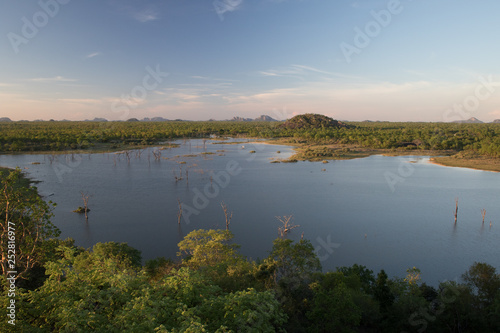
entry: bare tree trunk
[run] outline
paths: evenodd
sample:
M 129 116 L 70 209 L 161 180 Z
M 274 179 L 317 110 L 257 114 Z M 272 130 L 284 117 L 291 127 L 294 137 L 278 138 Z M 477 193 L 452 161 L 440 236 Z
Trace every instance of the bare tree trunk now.
M 221 205 L 221 206 L 223 210 L 225 215 L 226 229 L 227 230 L 229 230 L 229 225 L 231 221 L 233 213 L 234 212 L 230 212 L 229 214 L 227 206 L 222 200 Z
M 459 197 L 455 198 L 456 207 L 454 213 L 454 218 L 455 224 L 457 223 L 458 209 L 458 198 Z
M 486 213 L 486 211 L 487 210 L 483 209 L 481 211 L 482 221 L 483 225 L 484 223 Z
M 178 199 L 177 198 L 178 206 L 178 211 L 177 215 L 178 219 L 178 223 L 179 225 L 181 224 L 182 212 L 183 212 L 182 208 L 182 204 L 180 200 Z

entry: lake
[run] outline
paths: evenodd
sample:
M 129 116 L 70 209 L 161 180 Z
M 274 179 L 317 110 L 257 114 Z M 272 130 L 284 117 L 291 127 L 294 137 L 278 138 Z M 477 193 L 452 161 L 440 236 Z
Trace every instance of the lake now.
M 423 281 L 435 286 L 440 281 L 458 279 L 474 261 L 483 261 L 500 269 L 500 173 L 438 166 L 430 163 L 428 157 L 415 156 L 389 157 L 377 155 L 361 159 L 328 162 L 270 163 L 271 159 L 286 158 L 294 153 L 291 147 L 249 142 L 225 144 L 215 140 L 178 140 L 179 147 L 160 150 L 156 147 L 124 153 L 50 155 L 46 154 L 0 155 L 0 165 L 8 167 L 20 166 L 32 178 L 41 182 L 37 185 L 40 193 L 57 204 L 53 222 L 62 231 L 61 238 L 73 237 L 79 246 L 89 247 L 98 242 L 114 241 L 125 242 L 141 251 L 144 260 L 162 256 L 175 258 L 178 242 L 189 232 L 196 229 L 225 228 L 225 216 L 220 204 L 224 202 L 233 213 L 230 229 L 235 235 L 235 242 L 241 245 L 241 253 L 254 259 L 266 258 L 278 233 L 279 222 L 276 217 L 292 215 L 294 224 L 301 225 L 289 234 L 289 238 L 299 240 L 302 233 L 317 249 L 324 271 L 357 263 L 368 267 L 376 273 L 382 268 L 391 276 L 405 277 L 406 269 L 415 266 L 421 269 Z M 91 193 L 89 219 L 72 211 L 83 204 L 80 191 Z M 184 205 L 181 225 L 177 224 L 178 200 Z M 458 223 L 454 224 L 455 197 L 459 200 Z M 482 224 L 481 209 L 486 209 L 486 220 Z

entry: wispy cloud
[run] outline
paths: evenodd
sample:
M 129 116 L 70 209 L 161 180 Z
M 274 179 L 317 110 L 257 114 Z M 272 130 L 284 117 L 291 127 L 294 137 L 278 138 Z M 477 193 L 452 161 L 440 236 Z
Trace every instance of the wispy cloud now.
M 133 18 L 138 21 L 142 23 L 143 23 L 160 19 L 159 18 L 159 13 L 152 9 L 152 8 L 149 8 L 133 13 Z
M 101 52 L 93 52 L 95 53 L 91 53 L 85 56 L 85 58 L 90 59 L 88 58 L 93 58 L 97 56 L 101 55 Z
M 220 81 L 233 82 L 238 81 L 233 79 L 217 78 L 202 76 L 190 76 L 190 78 L 202 80 L 209 81 Z
M 19 86 L 18 84 L 6 83 L 4 83 L 0 82 L 0 87 L 4 87 L 8 88 L 9 87 L 15 87 Z
M 26 79 L 26 81 L 37 82 L 76 82 L 77 80 L 75 79 L 65 78 L 61 76 L 55 76 L 57 77 L 45 78 L 34 78 Z
M 221 18 L 221 20 L 224 13 L 228 12 L 232 12 L 237 10 L 241 8 L 243 3 L 243 0 L 218 0 L 213 2 L 214 7 L 217 13 Z
M 132 19 L 139 22 L 144 23 L 160 19 L 160 13 L 155 6 L 151 5 L 143 6 L 143 7 L 128 5 L 123 3 L 123 1 L 118 0 L 112 2 L 117 12 L 124 16 Z
M 319 76 L 325 79 L 328 78 L 340 78 L 353 79 L 365 81 L 365 78 L 334 72 L 330 72 L 310 66 L 294 64 L 289 66 L 275 69 L 269 69 L 264 71 L 260 71 L 259 74 L 263 76 L 272 77 L 294 77 L 299 79 L 304 80 L 308 77 L 314 76 L 318 77 Z

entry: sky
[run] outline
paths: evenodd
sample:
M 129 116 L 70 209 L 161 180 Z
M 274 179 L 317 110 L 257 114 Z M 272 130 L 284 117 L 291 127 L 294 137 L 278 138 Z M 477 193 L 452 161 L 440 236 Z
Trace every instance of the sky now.
M 463 120 L 474 117 L 486 122 L 500 118 L 500 19 L 500 2 L 496 0 L 234 0 L 2 0 L 0 14 L 0 116 L 18 120 L 80 120 L 98 118 L 113 120 L 150 117 L 193 120 L 228 119 L 235 117 L 255 118 L 264 114 L 280 120 L 304 113 L 320 113 L 340 120 L 439 121 Z

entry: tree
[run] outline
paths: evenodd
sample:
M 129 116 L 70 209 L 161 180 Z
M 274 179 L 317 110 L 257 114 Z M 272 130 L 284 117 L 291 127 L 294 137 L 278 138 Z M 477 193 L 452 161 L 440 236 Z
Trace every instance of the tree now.
M 84 212 L 86 220 L 88 220 L 88 214 L 87 214 L 89 210 L 88 205 L 89 200 L 91 196 L 91 195 L 86 192 L 80 191 L 81 196 L 84 204 Z
M 329 272 L 321 276 L 320 280 L 311 284 L 311 287 L 314 292 L 313 304 L 311 310 L 307 312 L 307 316 L 311 321 L 311 332 L 356 332 L 352 329 L 360 324 L 361 318 L 361 310 L 356 305 L 353 299 L 352 291 L 348 288 L 344 282 L 344 275 L 340 272 Z
M 310 278 L 311 274 L 321 271 L 321 264 L 310 241 L 302 239 L 297 243 L 294 244 L 293 240 L 277 238 L 273 243 L 273 247 L 269 257 L 267 259 L 268 264 L 273 264 L 275 268 L 274 278 L 276 283 L 283 278 L 302 277 L 306 277 Z
M 496 273 L 496 268 L 486 263 L 476 262 L 462 276 L 463 279 L 468 286 L 472 288 L 473 291 L 483 305 L 491 305 L 494 301 L 495 297 L 500 291 L 500 275 Z
M 201 229 L 190 232 L 178 245 L 180 250 L 177 256 L 187 256 L 186 262 L 189 267 L 195 269 L 204 268 L 227 262 L 233 262 L 241 257 L 236 251 L 239 246 L 234 244 L 228 244 L 234 236 L 230 231 L 224 230 L 205 230 Z
M 253 279 L 253 275 L 251 273 L 254 268 L 255 264 L 246 260 L 244 257 L 237 252 L 239 245 L 230 243 L 234 236 L 230 231 L 224 230 L 195 230 L 185 236 L 184 240 L 178 244 L 180 251 L 177 255 L 186 257 L 183 262 L 190 269 L 198 270 L 208 277 L 217 285 L 227 291 L 241 290 L 247 288 Z
M 313 293 L 309 286 L 315 273 L 321 272 L 321 265 L 314 248 L 309 241 L 303 239 L 296 243 L 288 239 L 277 238 L 273 243 L 273 247 L 269 257 L 265 259 L 259 267 L 259 273 L 266 277 L 265 284 L 275 290 L 278 299 L 289 318 L 288 328 L 298 330 L 307 326 L 307 319 L 305 316 L 309 302 L 313 298 Z
M 21 170 L 18 168 L 1 180 L 0 214 L 2 233 L 0 237 L 0 243 L 2 275 L 6 275 L 8 271 L 17 271 L 16 278 L 24 278 L 32 267 L 40 263 L 44 255 L 42 245 L 44 241 L 50 238 L 59 236 L 60 232 L 49 220 L 53 216 L 52 210 L 55 205 L 51 202 L 46 202 L 39 196 L 35 187 L 29 187 L 21 185 Z M 13 254 L 13 250 L 15 250 L 15 262 L 11 261 L 13 257 L 8 256 Z
M 390 289 L 388 283 L 388 275 L 382 269 L 377 276 L 374 287 L 374 293 L 375 299 L 379 302 L 381 311 L 383 312 L 387 312 L 394 302 L 395 298 Z

